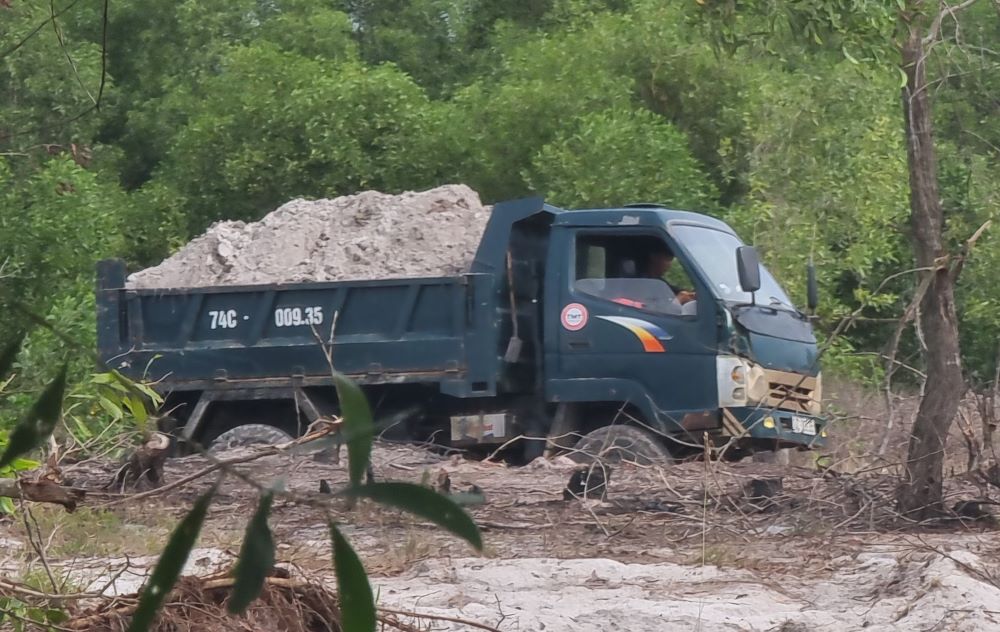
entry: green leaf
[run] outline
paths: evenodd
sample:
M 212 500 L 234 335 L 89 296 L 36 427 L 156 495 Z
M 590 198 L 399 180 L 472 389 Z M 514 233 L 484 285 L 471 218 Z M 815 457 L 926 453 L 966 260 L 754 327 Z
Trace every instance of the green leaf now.
M 264 584 L 265 579 L 275 564 L 275 548 L 272 534 L 268 525 L 268 518 L 273 501 L 273 492 L 267 491 L 261 497 L 257 510 L 248 524 L 235 570 L 236 579 L 228 605 L 228 613 L 233 614 L 242 614 L 259 595 Z
M 97 373 L 99 374 L 94 374 L 91 380 L 94 384 L 99 384 L 110 385 L 116 381 L 114 374 L 110 373 Z
M 48 623 L 57 625 L 63 623 L 69 619 L 69 614 L 63 610 L 56 608 L 47 608 L 44 612 L 46 622 Z
M 11 498 L 4 497 L 0 497 L 0 514 L 13 514 L 15 511 L 15 506 Z
M 32 459 L 16 458 L 9 466 L 16 472 L 31 470 L 40 466 L 40 462 Z
M 147 385 L 138 383 L 134 383 L 133 386 L 140 392 L 145 395 L 155 404 L 162 403 L 162 399 L 158 393 L 153 389 Z
M 334 378 L 344 425 L 344 435 L 348 450 L 349 474 L 352 485 L 359 484 L 368 466 L 373 442 L 374 425 L 368 401 L 359 387 L 343 375 L 335 374 Z
M 458 505 L 446 497 L 428 488 L 409 483 L 397 482 L 374 483 L 347 490 L 347 494 L 368 498 L 377 502 L 390 505 L 413 513 L 435 523 L 467 541 L 478 550 L 482 551 L 482 541 L 479 529 L 470 516 Z
M 148 417 L 145 405 L 138 396 L 127 396 L 124 401 L 131 414 L 139 424 L 145 423 Z
M 376 624 L 376 614 L 373 594 L 364 568 L 356 553 L 341 533 L 335 524 L 331 522 L 330 527 L 337 584 L 340 600 L 341 622 L 344 632 L 374 632 Z
M 53 431 L 61 413 L 63 398 L 66 384 L 67 368 L 65 364 L 56 378 L 46 388 L 27 414 L 18 424 L 11 433 L 8 444 L 0 460 L 0 467 L 10 464 L 18 457 L 29 452 L 42 445 Z
M 19 353 L 25 337 L 24 334 L 20 334 L 0 352 L 0 381 L 7 376 L 13 365 Z
M 142 591 L 139 603 L 127 632 L 145 632 L 152 622 L 163 600 L 174 586 L 200 532 L 209 506 L 216 489 L 215 486 L 198 499 L 192 509 L 176 527 L 155 568 L 150 579 Z
M 102 409 L 110 415 L 115 422 L 124 418 L 124 411 L 115 403 L 103 395 L 98 395 L 98 402 Z
M 72 419 L 76 432 L 75 431 L 77 442 L 84 443 L 92 439 L 94 435 L 81 419 L 74 417 Z

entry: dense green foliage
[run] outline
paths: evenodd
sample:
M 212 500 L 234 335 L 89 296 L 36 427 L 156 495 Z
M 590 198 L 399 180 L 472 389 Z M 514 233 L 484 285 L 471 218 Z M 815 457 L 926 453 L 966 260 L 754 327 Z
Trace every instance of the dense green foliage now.
M 822 294 L 821 331 L 830 332 L 839 317 L 866 306 L 829 362 L 837 370 L 868 376 L 872 361 L 853 352 L 878 351 L 913 290 L 913 275 L 901 275 L 873 296 L 884 278 L 913 266 L 907 234 L 908 190 L 898 71 L 863 42 L 830 36 L 817 16 L 789 13 L 787 29 L 764 29 L 773 35 L 755 40 L 751 15 L 735 30 L 710 17 L 727 3 L 661 3 L 650 0 L 447 1 L 189 0 L 162 4 L 127 0 L 110 4 L 106 30 L 99 0 L 55 3 L 25 0 L 0 8 L 0 252 L 4 340 L 18 328 L 13 301 L 25 301 L 84 344 L 93 343 L 93 269 L 97 258 L 122 255 L 135 267 L 153 264 L 218 219 L 255 219 L 294 196 L 336 196 L 370 187 L 390 192 L 465 181 L 490 202 L 535 192 L 570 207 L 648 201 L 720 214 L 757 245 L 798 302 L 804 302 L 804 268 L 810 257 L 817 263 Z M 957 245 L 1000 209 L 1000 105 L 999 20 L 985 1 L 956 16 L 964 44 L 934 46 L 928 65 L 934 80 L 941 180 L 950 236 Z M 966 366 L 971 375 L 991 376 L 1000 336 L 1000 285 L 991 282 L 1000 261 L 998 225 L 981 239 L 959 285 Z M 62 360 L 58 346 L 44 328 L 30 338 L 17 368 L 23 375 L 45 375 Z M 892 26 L 871 12 L 840 28 L 881 33 Z M 69 372 L 74 384 L 86 378 L 91 368 L 80 354 Z M 915 362 L 916 341 L 907 338 L 903 350 Z M 821 45 L 805 46 L 791 31 Z

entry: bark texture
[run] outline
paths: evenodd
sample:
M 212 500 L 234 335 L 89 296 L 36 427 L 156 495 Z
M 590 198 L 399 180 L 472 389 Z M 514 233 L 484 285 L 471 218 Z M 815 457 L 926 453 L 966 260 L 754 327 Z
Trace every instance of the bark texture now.
M 902 50 L 902 66 L 908 80 L 902 94 L 909 167 L 911 222 L 914 249 L 917 267 L 934 269 L 919 274 L 933 276 L 920 304 L 919 319 L 926 342 L 927 382 L 910 438 L 903 480 L 898 493 L 898 507 L 902 514 L 918 519 L 934 515 L 942 510 L 942 479 L 947 437 L 964 391 L 964 383 L 960 358 L 958 322 L 954 296 L 955 274 L 948 261 L 943 238 L 943 211 L 939 194 L 935 148 L 933 142 L 931 105 L 925 67 L 925 49 L 920 28 L 912 24 Z

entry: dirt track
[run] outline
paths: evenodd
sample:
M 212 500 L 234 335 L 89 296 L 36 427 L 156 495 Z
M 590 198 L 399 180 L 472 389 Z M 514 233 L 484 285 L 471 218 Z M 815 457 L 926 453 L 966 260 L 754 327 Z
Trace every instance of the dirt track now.
M 957 520 L 915 527 L 891 513 L 891 480 L 874 476 L 856 477 L 762 464 L 680 464 L 665 469 L 624 466 L 612 471 L 607 501 L 563 500 L 562 491 L 574 465 L 561 458 L 519 468 L 443 457 L 417 448 L 377 445 L 373 458 L 377 478 L 434 482 L 442 469 L 448 472 L 455 492 L 475 484 L 484 491 L 486 503 L 468 508 L 485 533 L 486 551 L 479 556 L 467 544 L 407 515 L 364 504 L 350 514 L 332 497 L 317 493 L 322 478 L 335 489 L 347 479 L 343 466 L 316 462 L 309 455 L 268 457 L 240 468 L 262 484 L 282 478 L 289 491 L 329 503 L 370 572 L 380 603 L 386 607 L 473 619 L 502 630 L 591 631 L 618 630 L 1000 630 L 1000 537 L 992 525 Z M 326 523 L 322 510 L 278 501 L 271 521 L 279 547 L 278 557 L 295 572 L 333 585 Z M 254 489 L 230 475 L 212 508 L 197 551 L 189 558 L 188 573 L 205 574 L 230 565 L 257 497 Z M 111 574 L 130 566 L 105 592 L 123 594 L 136 591 L 156 556 L 112 559 L 100 556 L 50 561 L 89 591 L 104 587 Z M 161 540 L 197 495 L 215 480 L 208 476 L 190 485 L 140 500 L 110 502 L 106 509 L 125 515 L 124 522 L 158 526 Z M 781 476 L 784 489 L 771 504 L 748 500 L 742 490 L 749 480 Z M 207 465 L 199 456 L 169 462 L 167 480 L 176 480 Z M 108 468 L 71 470 L 79 483 L 105 481 Z M 968 483 L 952 480 L 948 492 L 965 498 L 976 492 Z M 439 622 L 432 629 L 461 630 L 467 627 Z M 128 554 L 128 540 L 114 548 Z

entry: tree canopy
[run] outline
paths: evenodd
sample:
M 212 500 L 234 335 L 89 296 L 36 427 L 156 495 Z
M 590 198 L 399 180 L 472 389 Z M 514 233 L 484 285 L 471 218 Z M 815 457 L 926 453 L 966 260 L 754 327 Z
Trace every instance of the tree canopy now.
M 537 193 L 558 205 L 576 207 L 650 201 L 719 215 L 755 244 L 797 301 L 804 303 L 805 263 L 816 262 L 822 291 L 820 333 L 831 332 L 837 319 L 861 307 L 861 317 L 829 358 L 829 366 L 856 377 L 872 377 L 881 366 L 862 353 L 879 350 L 916 288 L 916 277 L 903 274 L 875 293 L 885 278 L 911 267 L 905 134 L 899 115 L 900 76 L 873 42 L 894 30 L 893 13 L 841 6 L 837 25 L 826 16 L 767 8 L 729 16 L 726 3 L 660 3 L 649 0 L 558 0 L 496 4 L 477 0 L 403 0 L 395 2 L 291 0 L 184 1 L 171 3 L 24 0 L 0 5 L 0 82 L 7 97 L 0 105 L 0 263 L 5 262 L 3 307 L 16 297 L 27 298 L 44 314 L 56 309 L 82 332 L 92 328 L 91 296 L 95 261 L 106 256 L 124 256 L 133 267 L 151 265 L 219 219 L 256 219 L 292 197 L 334 196 L 369 188 L 392 192 L 464 181 L 490 202 Z M 947 237 L 956 247 L 1000 208 L 1000 105 L 995 98 L 1000 85 L 1000 21 L 985 1 L 948 17 L 939 27 L 955 35 L 928 50 Z M 971 377 L 992 377 L 1000 333 L 1000 287 L 991 281 L 1000 259 L 994 231 L 983 236 L 956 288 L 966 370 Z M 916 356 L 920 342 L 907 338 L 901 352 Z

